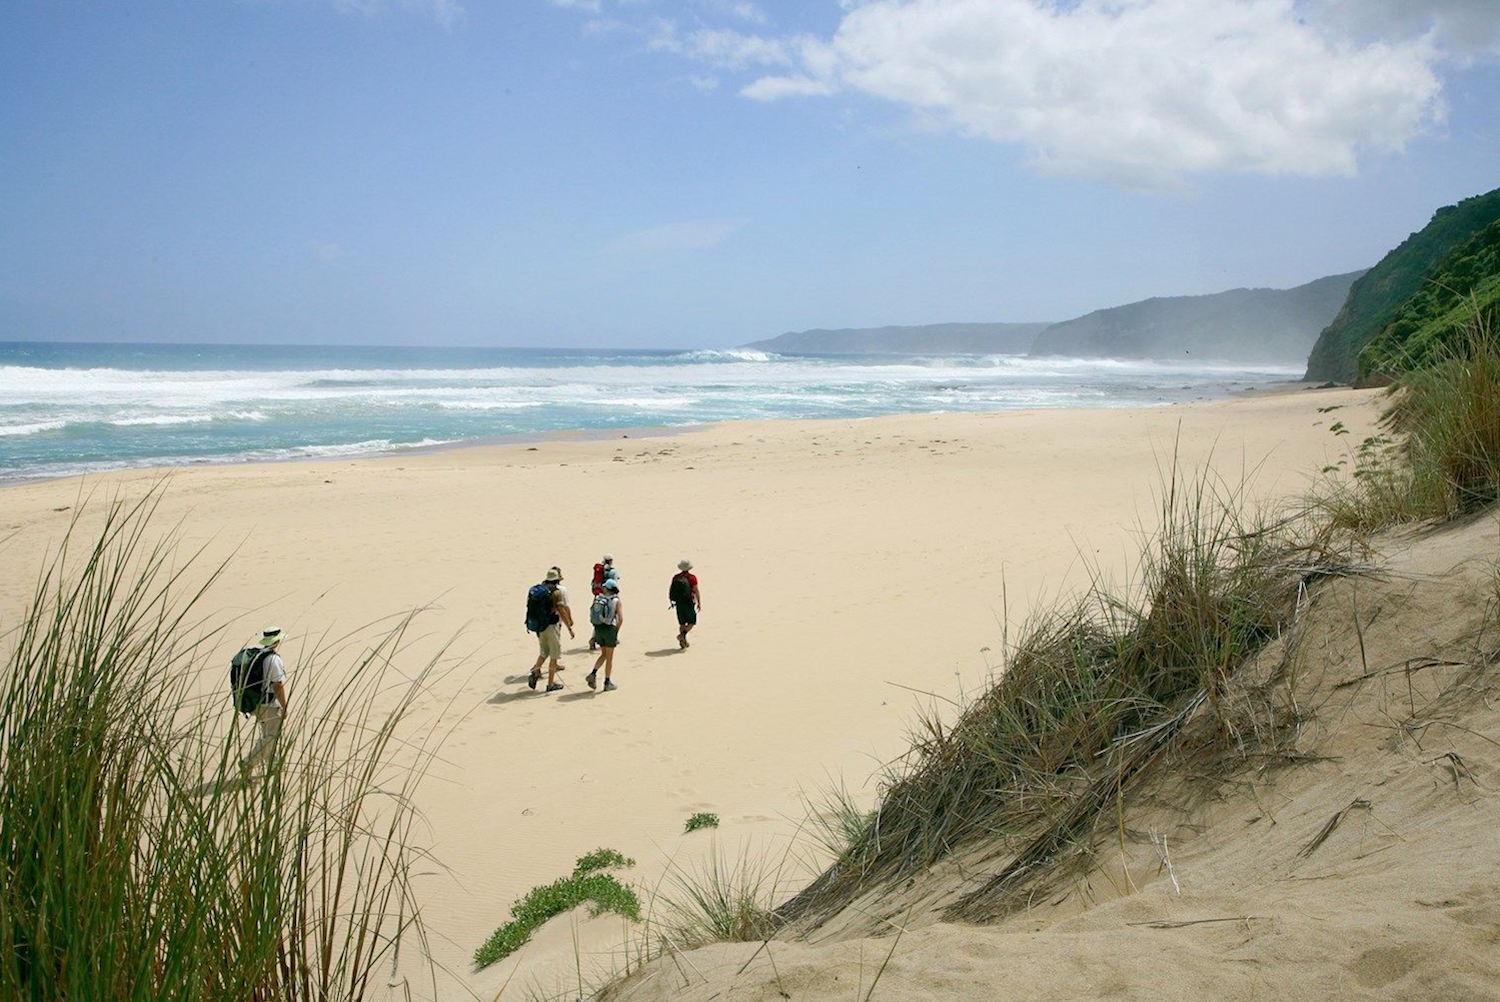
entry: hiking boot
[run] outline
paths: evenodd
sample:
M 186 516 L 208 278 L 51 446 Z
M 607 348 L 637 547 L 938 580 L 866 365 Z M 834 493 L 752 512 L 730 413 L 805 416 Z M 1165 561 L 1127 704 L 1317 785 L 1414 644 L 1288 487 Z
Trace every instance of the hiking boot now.
M 528 687 L 535 690 L 540 678 L 540 670 L 533 669 L 528 676 Z
M 590 672 L 586 677 L 586 682 L 590 689 L 595 689 L 596 687 L 597 669 Z M 608 680 L 606 680 L 607 685 Z
M 597 642 L 591 638 L 588 645 L 588 652 L 595 652 L 597 649 Z
M 686 649 L 688 645 L 685 634 L 679 633 L 677 637 L 680 649 Z
M 603 691 L 613 691 L 617 689 L 617 686 L 609 679 L 605 679 L 603 686 Z
M 555 682 L 546 686 L 545 691 L 549 693 L 563 689 L 564 685 L 559 682 Z

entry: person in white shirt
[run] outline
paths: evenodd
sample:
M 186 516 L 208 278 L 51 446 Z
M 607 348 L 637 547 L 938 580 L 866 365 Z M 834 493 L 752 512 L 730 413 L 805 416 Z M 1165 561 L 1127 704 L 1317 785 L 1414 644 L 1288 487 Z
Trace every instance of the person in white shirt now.
M 257 766 L 269 755 L 277 740 L 288 709 L 288 702 L 285 685 L 286 675 L 284 663 L 277 649 L 283 637 L 279 627 L 265 629 L 257 645 L 264 651 L 258 657 L 261 663 L 263 686 L 268 696 L 255 708 L 254 715 L 260 731 L 260 737 L 244 760 L 243 767 L 247 771 Z

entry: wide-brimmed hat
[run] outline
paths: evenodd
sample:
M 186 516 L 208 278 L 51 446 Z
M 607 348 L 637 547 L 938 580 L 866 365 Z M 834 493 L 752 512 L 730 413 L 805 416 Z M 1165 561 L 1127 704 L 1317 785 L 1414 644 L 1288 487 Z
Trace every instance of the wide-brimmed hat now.
M 613 558 L 611 554 L 606 553 L 603 555 L 602 562 L 605 564 L 610 564 L 613 562 Z
M 557 582 L 562 580 L 563 576 L 559 568 L 555 566 L 548 569 L 545 578 L 546 582 Z
M 259 646 L 266 648 L 273 648 L 279 644 L 283 638 L 282 631 L 279 627 L 272 627 L 264 630 L 259 641 Z
M 682 559 L 677 563 L 678 569 L 686 571 L 692 569 L 693 565 L 691 561 L 687 559 Z

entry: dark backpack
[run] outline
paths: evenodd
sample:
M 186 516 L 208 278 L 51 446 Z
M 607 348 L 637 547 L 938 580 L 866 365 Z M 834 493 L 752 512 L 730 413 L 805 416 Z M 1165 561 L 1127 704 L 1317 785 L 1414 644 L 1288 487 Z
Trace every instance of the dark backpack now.
M 264 667 L 265 657 L 273 652 L 270 648 L 248 647 L 238 652 L 231 660 L 230 673 L 231 691 L 237 710 L 243 714 L 251 714 L 270 698 L 269 686 Z
M 540 633 L 559 620 L 554 611 L 555 602 L 553 591 L 546 583 L 539 583 L 529 588 L 527 596 L 525 626 L 529 632 Z
M 673 577 L 669 589 L 669 602 L 676 604 L 683 604 L 690 603 L 692 599 L 692 588 L 687 576 L 687 572 L 682 572 Z

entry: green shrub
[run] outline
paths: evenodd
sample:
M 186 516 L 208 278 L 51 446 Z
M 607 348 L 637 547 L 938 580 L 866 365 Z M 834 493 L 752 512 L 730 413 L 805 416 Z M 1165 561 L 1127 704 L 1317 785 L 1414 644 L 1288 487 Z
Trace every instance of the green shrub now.
M 686 821 L 684 827 L 684 834 L 705 828 L 718 828 L 720 819 L 716 813 L 704 812 L 699 812 L 690 816 Z
M 579 858 L 572 873 L 549 884 L 535 887 L 511 908 L 511 920 L 498 928 L 473 955 L 476 967 L 483 968 L 509 955 L 529 941 L 535 931 L 552 918 L 585 903 L 589 903 L 591 917 L 610 912 L 638 921 L 641 916 L 639 900 L 634 891 L 602 869 L 631 867 L 635 863 L 615 850 L 601 848 Z

